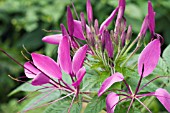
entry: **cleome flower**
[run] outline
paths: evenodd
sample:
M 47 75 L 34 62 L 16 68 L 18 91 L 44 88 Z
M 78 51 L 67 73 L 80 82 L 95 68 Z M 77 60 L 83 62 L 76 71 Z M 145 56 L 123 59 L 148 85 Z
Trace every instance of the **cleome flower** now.
M 160 57 L 161 50 L 160 45 L 161 47 L 160 41 L 159 39 L 155 39 L 147 45 L 141 53 L 138 60 L 138 72 L 140 76 L 140 79 L 136 88 L 135 92 L 132 91 L 130 87 L 125 80 L 122 74 L 118 72 L 107 78 L 102 84 L 98 92 L 98 96 L 100 97 L 110 86 L 117 82 L 121 82 L 122 81 L 125 83 L 128 90 L 129 91 L 125 94 L 117 94 L 113 92 L 107 95 L 106 102 L 106 108 L 108 113 L 113 113 L 116 106 L 118 104 L 123 101 L 129 100 L 130 98 L 131 102 L 127 111 L 127 113 L 128 113 L 134 101 L 136 100 L 142 105 L 151 113 L 152 113 L 147 106 L 143 105 L 145 104 L 140 101 L 140 98 L 148 96 L 155 96 L 162 104 L 167 110 L 169 113 L 170 111 L 170 105 L 169 107 L 170 101 L 170 95 L 166 90 L 162 88 L 158 88 L 155 92 L 151 92 L 144 94 L 140 94 L 140 91 L 150 83 L 154 80 L 162 76 L 155 78 L 140 88 L 141 83 L 143 78 L 147 76 L 152 73 L 156 66 Z M 120 100 L 119 99 L 119 98 L 121 96 L 125 97 Z
M 71 94 L 75 94 L 76 98 L 80 92 L 80 85 L 85 74 L 86 74 L 86 70 L 83 66 L 84 61 L 86 56 L 86 52 L 88 48 L 87 44 L 83 46 L 78 49 L 73 57 L 72 61 L 70 55 L 70 44 L 68 40 L 67 36 L 64 36 L 60 42 L 59 44 L 58 53 L 58 63 L 56 62 L 51 58 L 47 56 L 40 54 L 36 53 L 32 53 L 31 56 L 33 61 L 29 61 L 24 64 L 24 67 L 25 73 L 28 78 L 33 78 L 31 84 L 35 86 L 39 86 L 45 84 L 50 84 L 55 88 L 59 90 L 63 90 Z M 72 81 L 72 84 L 69 84 L 64 81 L 62 77 L 62 72 L 64 72 L 68 74 L 68 77 L 70 77 Z M 71 109 L 71 104 L 70 107 Z

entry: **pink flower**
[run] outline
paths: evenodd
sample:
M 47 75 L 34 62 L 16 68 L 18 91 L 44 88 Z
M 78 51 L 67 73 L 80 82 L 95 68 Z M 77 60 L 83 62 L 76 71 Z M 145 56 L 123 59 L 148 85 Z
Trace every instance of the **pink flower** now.
M 102 84 L 98 92 L 98 96 L 100 96 L 112 85 L 117 82 L 123 81 L 125 84 L 128 90 L 128 92 L 127 92 L 120 90 L 119 91 L 124 93 L 120 94 L 117 94 L 113 92 L 108 95 L 106 99 L 106 104 L 107 112 L 109 113 L 113 113 L 116 106 L 119 102 L 124 101 L 128 99 L 131 99 L 131 102 L 127 111 L 128 113 L 130 109 L 135 99 L 136 100 L 140 102 L 150 113 L 152 112 L 138 99 L 140 98 L 148 96 L 156 96 L 156 97 L 162 104 L 167 110 L 169 113 L 170 111 L 170 105 L 169 107 L 170 101 L 170 94 L 164 89 L 160 88 L 155 91 L 156 92 L 151 92 L 144 94 L 139 94 L 140 91 L 150 83 L 158 78 L 162 77 L 160 76 L 156 78 L 155 78 L 147 83 L 141 88 L 140 87 L 141 83 L 143 78 L 149 75 L 155 68 L 159 60 L 161 51 L 160 46 L 161 45 L 159 40 L 157 39 L 155 39 L 146 46 L 139 57 L 138 62 L 138 72 L 140 76 L 140 80 L 139 80 L 138 84 L 134 93 L 133 92 L 126 81 L 124 79 L 123 75 L 120 73 L 116 73 L 106 79 Z M 119 99 L 119 98 L 121 96 L 125 97 L 120 100 Z

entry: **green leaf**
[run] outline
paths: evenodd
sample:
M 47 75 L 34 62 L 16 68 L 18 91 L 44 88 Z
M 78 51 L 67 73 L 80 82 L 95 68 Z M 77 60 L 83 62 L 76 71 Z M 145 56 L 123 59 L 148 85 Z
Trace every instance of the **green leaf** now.
M 127 81 L 128 83 L 131 87 L 134 92 L 136 88 L 139 80 L 140 78 L 140 77 L 136 71 L 132 70 L 126 68 L 125 70 L 124 68 L 124 73 L 122 74 L 126 77 L 129 77 Z M 152 82 L 141 91 L 143 92 L 153 92 L 159 87 L 153 82 Z M 149 79 L 145 78 L 144 79 L 143 77 L 142 82 L 140 86 L 142 86 L 148 82 L 149 82 Z
M 101 96 L 100 99 L 96 94 L 95 98 L 94 96 L 92 101 L 91 99 L 91 101 L 87 106 L 84 112 L 85 113 L 98 113 L 103 110 L 104 107 L 105 109 L 105 103 L 106 105 L 105 100 L 105 96 Z
M 44 112 L 45 113 L 68 113 L 68 110 L 70 106 L 71 102 L 71 100 L 69 99 L 65 99 L 60 101 L 59 101 L 49 106 Z M 80 102 L 75 101 L 72 106 L 71 109 L 70 113 L 80 113 L 82 108 L 82 103 Z
M 167 64 L 168 68 L 168 72 L 170 73 L 170 62 L 169 64 L 170 60 L 170 44 L 169 47 L 168 45 L 164 51 L 162 57 L 163 55 L 163 58 Z
M 43 88 L 42 86 L 34 86 L 29 82 L 27 83 L 25 83 L 13 90 L 9 95 L 10 96 L 15 94 L 21 91 L 32 92 L 37 90 Z
M 63 80 L 68 84 L 72 84 L 72 81 L 70 75 L 66 73 L 63 71 L 62 72 L 62 80 Z
M 22 111 L 27 110 L 31 108 L 33 108 L 39 106 L 43 104 L 54 100 L 60 97 L 61 93 L 59 90 L 54 90 L 56 91 L 52 90 L 54 91 L 50 91 L 43 93 L 40 94 L 31 100 L 22 110 Z
M 168 74 L 168 67 L 165 61 L 161 58 L 160 58 L 158 63 L 152 74 L 155 75 L 161 75 L 159 76 L 163 75 L 161 76 L 166 75 Z

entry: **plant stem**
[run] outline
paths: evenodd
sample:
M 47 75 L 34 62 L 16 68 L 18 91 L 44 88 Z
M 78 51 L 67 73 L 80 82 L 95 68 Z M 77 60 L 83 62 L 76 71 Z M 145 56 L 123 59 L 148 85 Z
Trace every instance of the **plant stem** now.
M 134 50 L 124 62 L 122 65 L 123 68 L 124 66 L 133 55 L 137 52 L 140 47 L 140 45 L 137 45 L 135 49 Z
M 129 46 L 124 53 L 123 56 L 129 52 L 129 51 L 134 45 L 138 40 L 139 39 L 139 35 Z

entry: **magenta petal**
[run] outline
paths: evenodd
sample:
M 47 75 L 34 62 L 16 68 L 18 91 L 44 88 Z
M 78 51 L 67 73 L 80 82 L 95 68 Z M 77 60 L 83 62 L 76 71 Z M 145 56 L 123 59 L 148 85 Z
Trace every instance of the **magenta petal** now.
M 62 74 L 60 68 L 56 62 L 54 60 L 47 56 L 35 53 L 32 53 L 31 55 L 35 66 L 45 74 L 50 77 L 61 79 L 62 78 Z
M 86 7 L 87 15 L 88 21 L 90 24 L 93 20 L 93 12 L 90 0 L 87 0 Z
M 62 35 L 65 36 L 69 36 L 67 31 L 64 25 L 62 24 L 60 24 L 61 29 L 62 31 Z
M 40 71 L 33 66 L 30 61 L 26 62 L 24 65 L 24 69 L 25 75 L 29 78 L 33 78 L 37 75 L 35 74 L 38 74 Z
M 117 7 L 111 14 L 101 25 L 99 31 L 101 35 L 105 27 L 109 26 L 109 25 L 115 16 L 118 11 L 119 8 Z
M 76 75 L 78 79 L 76 79 L 78 80 L 71 85 L 75 87 L 79 86 L 82 81 L 83 78 L 86 73 L 86 70 L 83 66 L 77 73 Z
M 86 52 L 88 48 L 87 44 L 86 46 L 85 44 L 84 46 L 78 49 L 75 54 L 72 61 L 72 69 L 75 75 L 77 72 L 82 66 L 84 62 L 84 60 L 86 56 Z
M 84 40 L 85 40 L 85 38 L 83 32 L 81 21 L 75 20 L 74 21 L 74 29 L 73 36 L 79 39 Z
M 113 84 L 117 82 L 123 81 L 124 78 L 122 74 L 117 72 L 118 73 L 115 73 L 111 76 L 106 79 L 102 84 L 98 92 L 98 96 L 100 96 Z
M 40 73 L 37 74 L 34 79 L 33 79 L 31 84 L 35 86 L 42 85 L 48 83 L 49 83 L 50 79 L 44 75 L 44 74 L 40 72 Z
M 42 41 L 52 44 L 57 44 L 58 45 L 60 41 L 61 41 L 63 37 L 62 34 L 55 34 L 57 35 L 53 35 L 45 36 L 42 40 Z
M 74 28 L 74 23 L 72 13 L 70 7 L 68 5 L 67 10 L 67 24 L 69 33 L 72 37 L 73 34 Z
M 155 94 L 157 98 L 167 110 L 169 113 L 170 111 L 170 93 L 169 93 L 164 89 L 160 88 L 156 90 Z
M 115 108 L 117 103 L 118 103 L 119 99 L 119 97 L 116 93 L 112 92 L 113 93 L 108 94 L 106 100 L 106 107 L 107 113 L 114 113 Z M 114 107 L 113 108 L 113 106 L 114 106 Z
M 144 68 L 143 77 L 144 77 L 148 76 L 155 68 L 159 60 L 161 51 L 160 45 L 161 46 L 159 39 L 156 39 L 154 40 L 147 45 L 141 53 L 138 60 L 138 72 L 141 77 L 142 74 L 142 70 L 144 64 Z
M 59 45 L 58 50 L 58 58 L 60 65 L 61 68 L 68 74 L 70 74 L 72 72 L 72 68 L 70 54 L 70 46 L 69 41 L 67 37 L 68 36 L 64 36 Z

